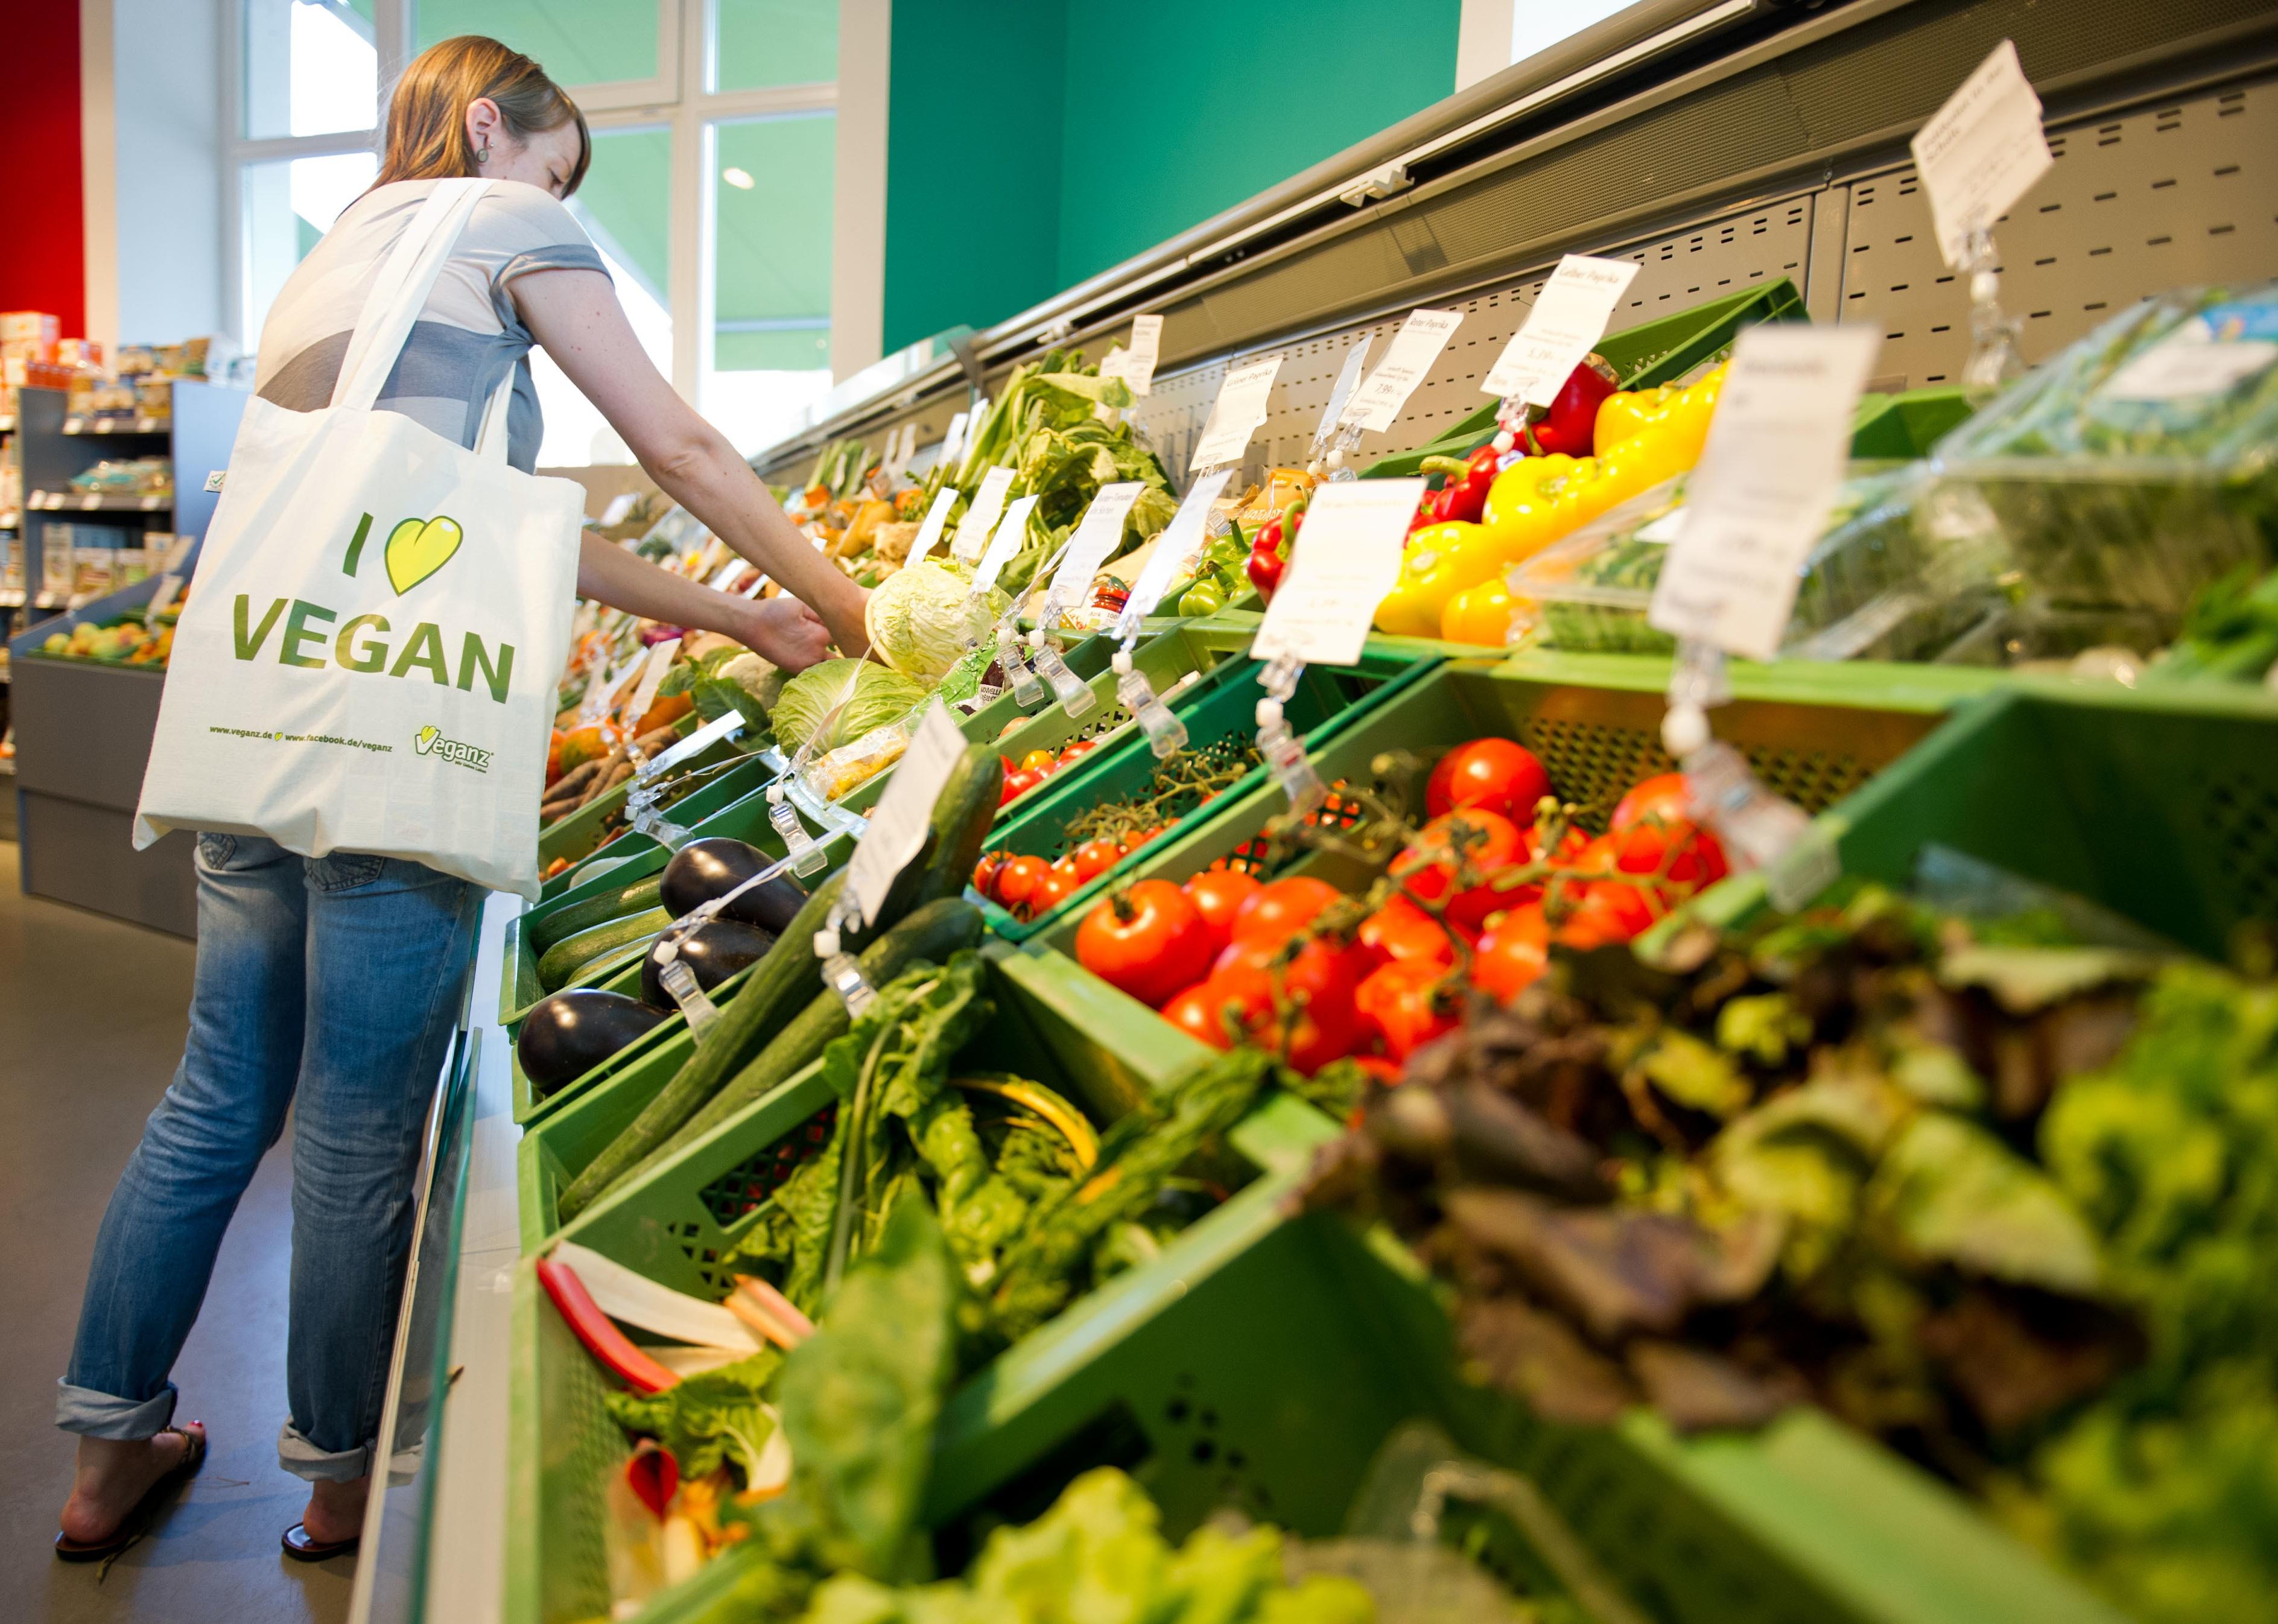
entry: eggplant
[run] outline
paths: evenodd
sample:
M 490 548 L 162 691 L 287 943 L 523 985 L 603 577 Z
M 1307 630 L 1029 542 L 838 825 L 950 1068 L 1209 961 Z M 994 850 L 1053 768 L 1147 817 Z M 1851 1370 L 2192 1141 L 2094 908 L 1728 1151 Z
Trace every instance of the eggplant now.
M 516 1040 L 516 1060 L 541 1099 L 585 1073 L 663 1022 L 664 1014 L 629 996 L 592 989 L 574 989 L 554 993 L 533 1006 L 524 1019 Z
M 753 846 L 730 838 L 715 837 L 692 841 L 677 852 L 661 876 L 661 900 L 675 917 L 684 916 L 702 903 L 730 895 L 737 887 L 771 867 L 774 860 Z M 808 897 L 806 890 L 786 872 L 738 896 L 718 915 L 778 934 L 787 928 Z
M 776 943 L 776 933 L 722 915 L 692 927 L 677 924 L 661 933 L 643 962 L 641 973 L 642 1000 L 656 1009 L 673 1012 L 678 1006 L 661 983 L 661 951 L 667 944 L 674 945 L 679 961 L 688 965 L 701 989 L 708 992 L 739 970 L 764 956 Z

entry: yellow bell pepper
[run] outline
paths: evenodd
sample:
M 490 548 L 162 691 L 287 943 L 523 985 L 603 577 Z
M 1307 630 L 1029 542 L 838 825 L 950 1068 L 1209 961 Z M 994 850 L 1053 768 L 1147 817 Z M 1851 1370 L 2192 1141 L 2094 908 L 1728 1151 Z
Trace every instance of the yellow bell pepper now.
M 1438 636 L 1446 601 L 1458 592 L 1498 574 L 1502 567 L 1489 531 L 1482 525 L 1452 521 L 1421 526 L 1410 536 L 1398 581 L 1376 610 L 1374 624 L 1387 634 L 1430 638 Z
M 1444 608 L 1439 636 L 1449 642 L 1500 647 L 1509 644 L 1514 618 L 1534 607 L 1529 601 L 1514 598 L 1500 575 L 1455 594 Z

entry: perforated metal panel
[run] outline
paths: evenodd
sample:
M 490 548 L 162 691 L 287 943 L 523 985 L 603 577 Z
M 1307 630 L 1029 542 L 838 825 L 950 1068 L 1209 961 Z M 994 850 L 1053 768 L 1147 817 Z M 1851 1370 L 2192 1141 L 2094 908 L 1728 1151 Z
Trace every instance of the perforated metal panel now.
M 2278 273 L 2278 87 L 2266 83 L 2200 96 L 2119 117 L 2083 120 L 2051 132 L 2056 166 L 1996 229 L 2005 310 L 2023 321 L 2020 349 L 2029 364 L 2045 359 L 2128 304 L 2160 290 L 2205 282 L 2262 280 Z M 1885 333 L 1875 387 L 1902 388 L 1950 382 L 1957 376 L 1968 346 L 1967 283 L 1941 262 L 1926 200 L 1909 165 L 1853 181 L 1842 270 L 1841 320 L 1877 322 Z

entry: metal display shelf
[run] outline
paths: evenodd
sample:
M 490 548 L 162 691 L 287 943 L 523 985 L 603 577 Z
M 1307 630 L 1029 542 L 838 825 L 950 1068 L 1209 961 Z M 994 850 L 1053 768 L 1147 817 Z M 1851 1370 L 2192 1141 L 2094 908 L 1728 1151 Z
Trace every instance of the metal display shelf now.
M 172 510 L 173 494 L 148 494 L 103 493 L 73 490 L 35 490 L 27 494 L 25 504 L 27 510 L 156 513 Z
M 1415 304 L 1457 308 L 1465 318 L 1392 433 L 1369 437 L 1364 457 L 1413 450 L 1478 408 L 1483 377 L 1563 251 L 1628 257 L 1640 265 L 1611 331 L 1760 280 L 1795 280 L 1814 320 L 1875 321 L 1885 336 L 1871 388 L 1888 391 L 1950 381 L 1968 349 L 1968 289 L 1941 264 L 1906 147 L 1915 130 L 2001 39 L 2012 38 L 2044 102 L 2058 165 L 1998 232 L 2005 303 L 2023 322 L 2023 355 L 2037 362 L 2137 298 L 2170 287 L 2278 274 L 2278 221 L 2266 207 L 2278 142 L 2278 7 L 2240 0 L 2187 0 L 2154 9 L 2094 0 L 2054 8 L 2016 0 L 1855 0 L 1816 9 L 1736 0 L 1725 5 L 1638 5 L 1541 57 L 1506 71 L 1155 250 L 974 337 L 976 379 L 951 360 L 759 455 L 754 466 L 776 481 L 800 476 L 829 440 L 918 425 L 920 444 L 936 443 L 979 386 L 994 395 L 1010 367 L 1055 344 L 1082 345 L 1096 360 L 1143 310 L 1166 317 L 1154 389 L 1129 414 L 1179 471 L 1228 365 L 1278 353 L 1283 364 L 1242 477 L 1303 458 L 1344 356 L 1357 343 L 1381 343 Z

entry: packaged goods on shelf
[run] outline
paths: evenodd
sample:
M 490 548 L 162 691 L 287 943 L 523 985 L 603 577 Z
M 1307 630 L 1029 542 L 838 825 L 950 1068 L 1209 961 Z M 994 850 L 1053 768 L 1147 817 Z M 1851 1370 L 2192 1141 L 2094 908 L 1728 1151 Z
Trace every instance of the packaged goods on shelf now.
M 70 478 L 73 489 L 84 493 L 111 495 L 169 495 L 173 490 L 173 472 L 171 456 L 156 456 L 121 459 L 105 458 Z

